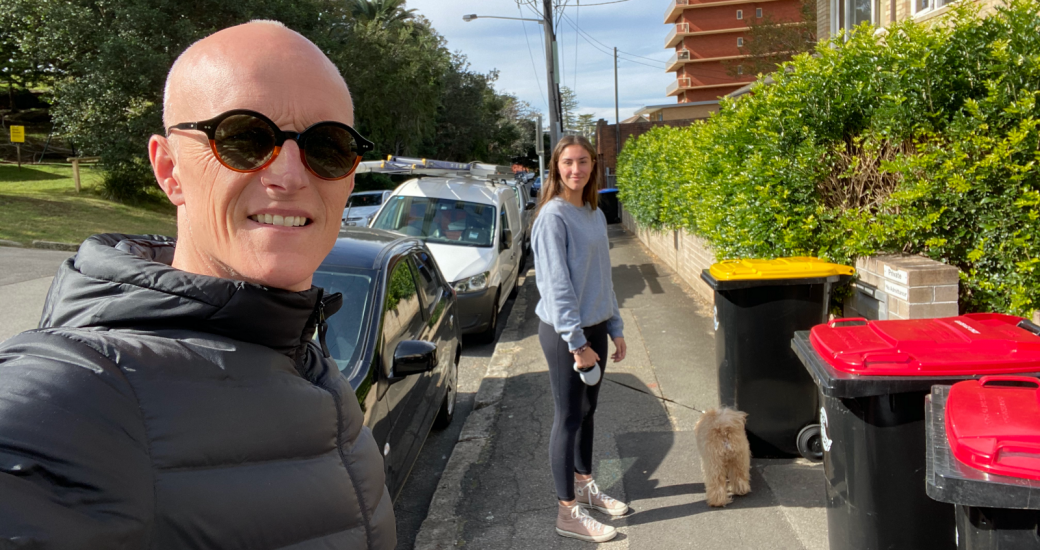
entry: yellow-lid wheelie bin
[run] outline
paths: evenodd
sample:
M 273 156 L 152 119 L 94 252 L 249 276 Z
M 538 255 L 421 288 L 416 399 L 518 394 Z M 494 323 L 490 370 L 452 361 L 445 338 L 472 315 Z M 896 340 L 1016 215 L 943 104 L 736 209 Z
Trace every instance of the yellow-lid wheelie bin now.
M 746 427 L 753 457 L 780 458 L 800 455 L 817 460 L 822 457 L 818 421 L 818 391 L 814 382 L 790 347 L 793 332 L 807 330 L 828 320 L 830 296 L 834 285 L 848 280 L 855 272 L 854 268 L 809 257 L 791 257 L 771 260 L 733 260 L 720 262 L 703 271 L 701 277 L 715 292 L 714 320 L 719 399 L 721 405 L 738 409 L 748 414 Z

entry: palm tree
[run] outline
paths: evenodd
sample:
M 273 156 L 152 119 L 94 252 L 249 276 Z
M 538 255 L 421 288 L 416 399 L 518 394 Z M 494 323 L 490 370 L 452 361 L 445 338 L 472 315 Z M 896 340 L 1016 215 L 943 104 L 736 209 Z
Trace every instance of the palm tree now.
M 390 26 L 414 18 L 415 9 L 405 9 L 406 0 L 347 0 L 347 8 L 355 18 L 362 21 L 379 21 L 385 26 Z

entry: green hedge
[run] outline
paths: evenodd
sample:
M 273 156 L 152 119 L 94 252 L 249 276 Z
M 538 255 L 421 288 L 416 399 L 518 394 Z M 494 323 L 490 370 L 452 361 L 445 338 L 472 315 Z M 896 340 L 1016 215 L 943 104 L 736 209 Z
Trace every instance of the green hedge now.
M 681 227 L 707 238 L 720 258 L 812 255 L 850 264 L 856 257 L 891 252 L 920 253 L 962 269 L 962 308 L 968 311 L 1004 311 L 1024 315 L 1040 307 L 1040 179 L 1036 165 L 1040 157 L 1040 0 L 1017 0 L 988 18 L 978 18 L 970 4 L 954 7 L 944 21 L 929 28 L 906 22 L 879 33 L 867 26 L 818 47 L 814 55 L 801 55 L 772 75 L 775 83 L 756 87 L 753 94 L 723 102 L 721 110 L 706 121 L 687 128 L 659 128 L 625 144 L 618 163 L 619 199 L 641 224 L 653 227 Z

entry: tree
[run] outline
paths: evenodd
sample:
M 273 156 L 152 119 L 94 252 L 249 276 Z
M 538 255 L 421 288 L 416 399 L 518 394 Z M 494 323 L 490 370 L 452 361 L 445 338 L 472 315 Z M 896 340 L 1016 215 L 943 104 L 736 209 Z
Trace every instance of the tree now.
M 176 56 L 195 41 L 219 29 L 254 19 L 276 19 L 323 46 L 327 31 L 347 19 L 342 7 L 331 0 L 241 0 L 233 3 L 216 0 L 197 0 L 190 5 L 162 0 L 68 0 L 64 1 L 6 0 L 0 3 L 0 35 L 15 45 L 18 55 L 50 70 L 55 79 L 51 115 L 66 136 L 72 138 L 83 153 L 100 155 L 106 174 L 103 186 L 108 196 L 126 201 L 144 198 L 155 185 L 145 152 L 148 136 L 162 131 L 162 93 L 166 74 Z
M 385 26 L 390 26 L 401 23 L 414 17 L 415 9 L 405 9 L 406 0 L 348 0 L 347 7 L 352 16 L 359 21 L 376 21 Z
M 595 137 L 596 125 L 593 114 L 582 114 L 578 116 L 578 121 L 576 127 L 580 135 L 585 137 L 595 144 Z
M 385 27 L 379 20 L 366 21 L 354 20 L 338 30 L 327 53 L 340 70 L 351 89 L 355 103 L 356 123 L 359 131 L 376 144 L 375 154 L 379 159 L 391 155 L 422 155 L 423 145 L 431 141 L 437 129 L 437 114 L 445 87 L 444 77 L 451 63 L 451 55 L 445 47 L 443 40 L 422 17 Z
M 775 71 L 778 65 L 791 59 L 797 54 L 813 50 L 817 41 L 816 32 L 817 0 L 802 0 L 800 21 L 776 20 L 769 14 L 751 20 L 743 45 L 740 49 L 741 53 L 749 57 L 727 63 L 727 71 L 731 76 L 764 74 Z
M 560 89 L 561 113 L 563 133 L 566 134 L 576 129 L 577 119 L 578 100 L 574 91 L 568 87 L 562 86 Z

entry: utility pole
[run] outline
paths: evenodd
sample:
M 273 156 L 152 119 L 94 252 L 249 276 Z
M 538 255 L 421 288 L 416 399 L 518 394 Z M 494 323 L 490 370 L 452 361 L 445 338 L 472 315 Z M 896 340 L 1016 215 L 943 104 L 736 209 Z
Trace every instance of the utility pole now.
M 618 52 L 617 47 L 614 47 L 614 71 L 615 105 L 615 162 L 619 155 L 620 145 L 619 105 L 618 78 Z
M 544 139 L 542 127 L 542 116 L 539 114 L 536 119 L 535 140 L 535 149 L 538 156 L 539 166 L 538 177 L 543 179 L 542 183 L 544 186 L 544 156 L 545 152 L 544 143 Z
M 558 60 L 557 44 L 553 24 L 553 9 L 552 0 L 543 0 L 544 31 L 546 46 L 546 60 L 548 75 L 547 81 L 548 87 L 549 119 L 551 141 L 550 145 L 554 150 L 562 132 L 561 123 L 562 107 L 560 102 Z

